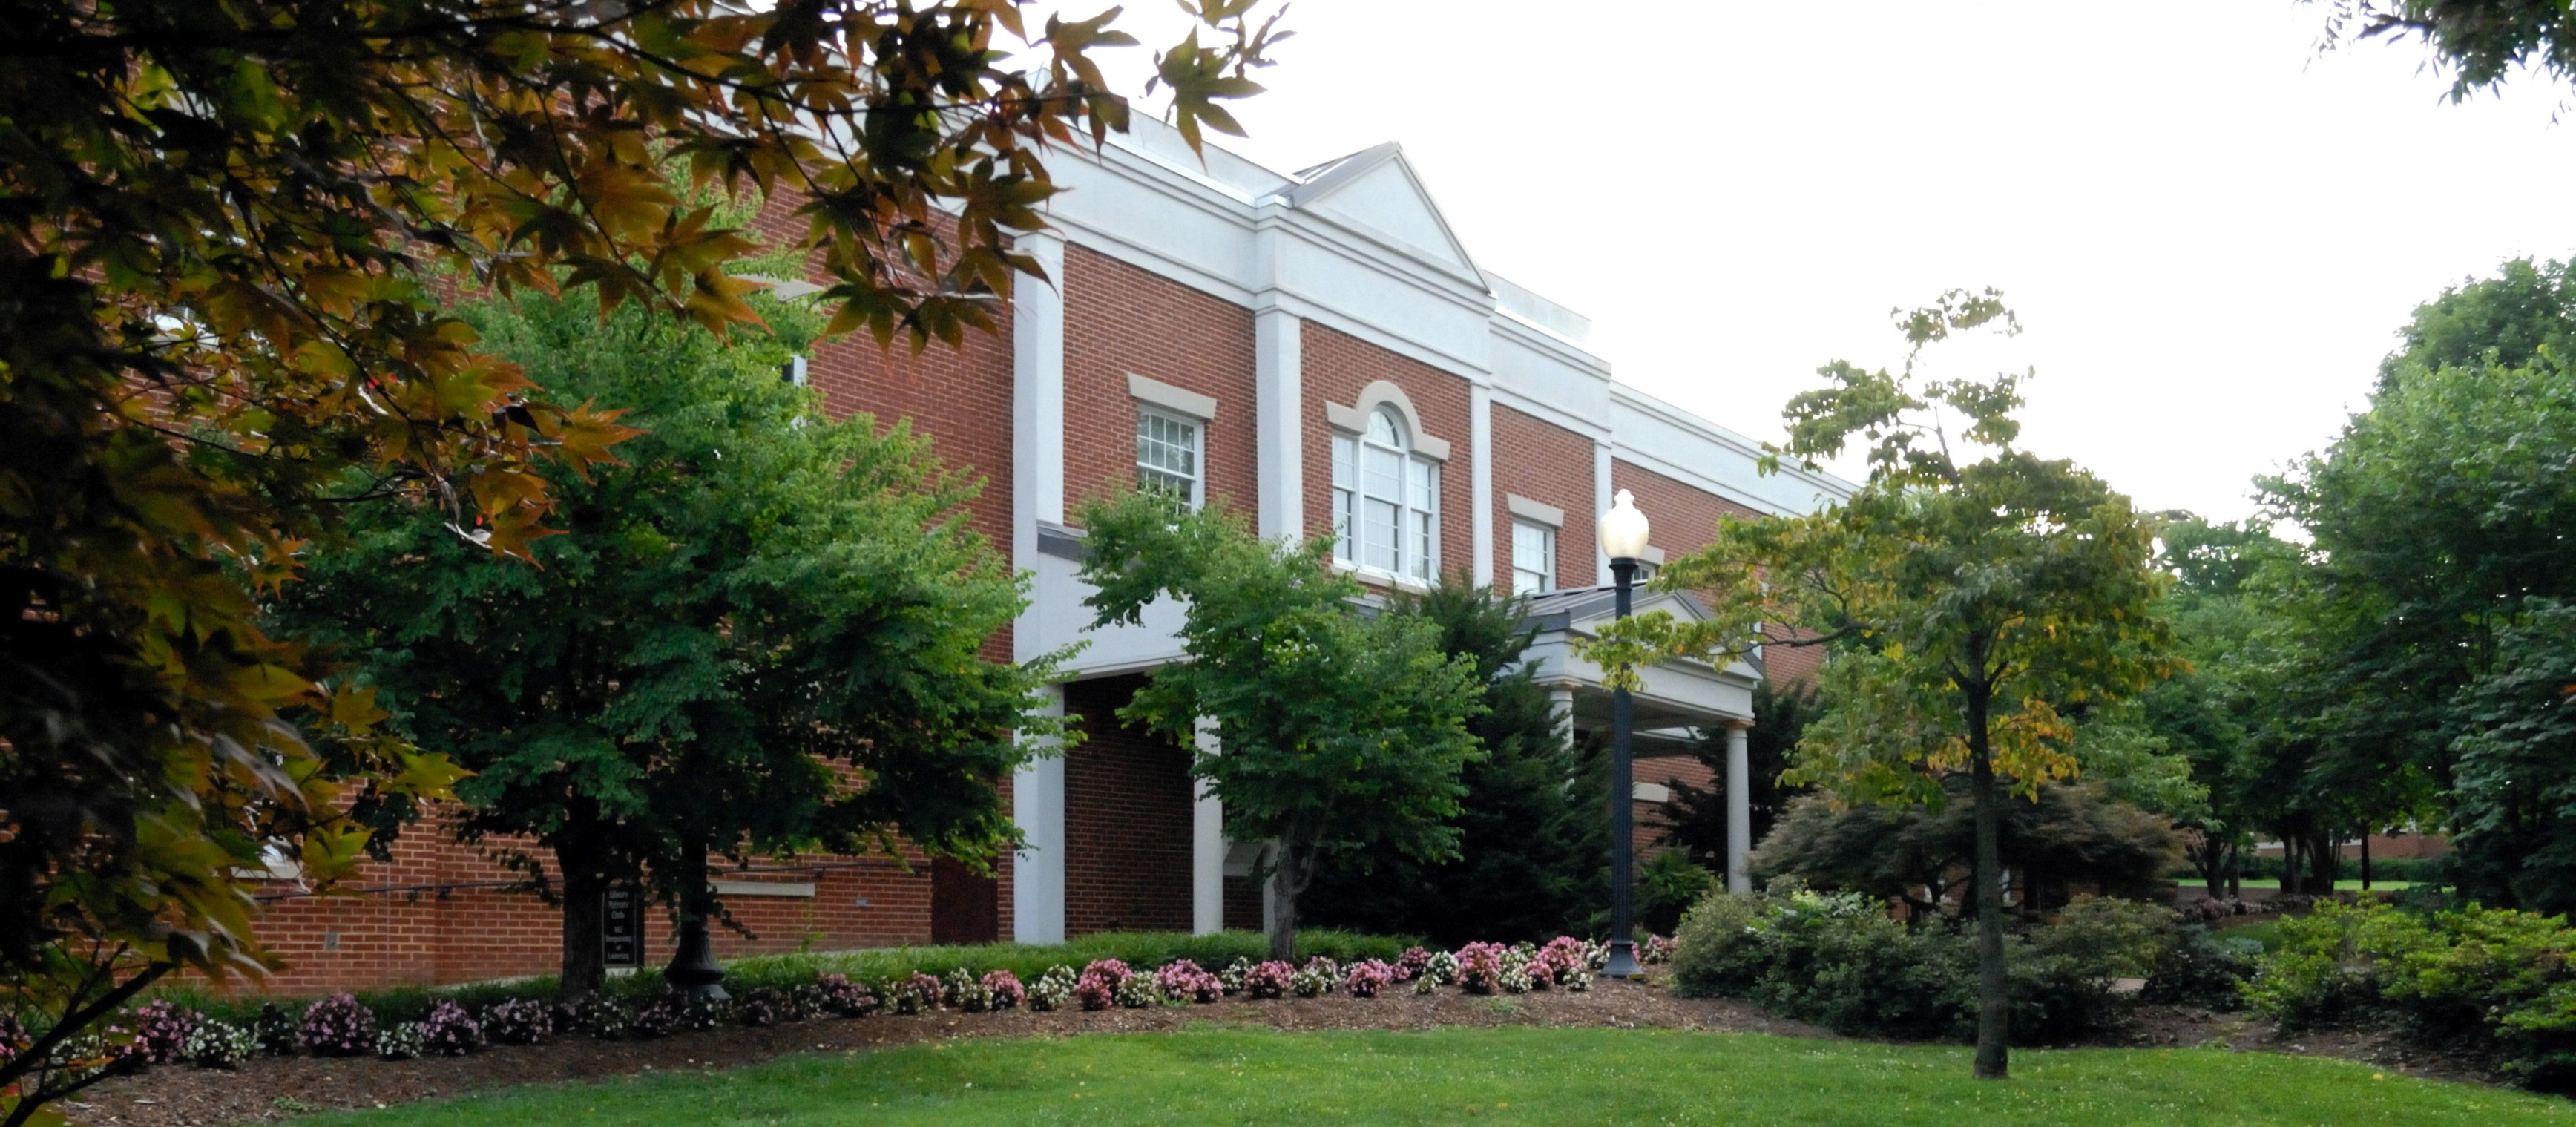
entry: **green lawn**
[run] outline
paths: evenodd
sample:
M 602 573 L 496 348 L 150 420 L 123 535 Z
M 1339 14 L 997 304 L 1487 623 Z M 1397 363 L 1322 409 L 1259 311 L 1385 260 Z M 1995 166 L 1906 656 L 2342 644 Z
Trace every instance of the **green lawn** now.
M 1413 1032 L 1285 1033 L 1208 1025 L 1178 1033 L 932 1043 L 879 1052 L 790 1058 L 738 1071 L 663 1075 L 588 1085 L 540 1087 L 300 1121 L 370 1127 L 512 1124 L 731 1127 L 855 1124 L 962 1126 L 1040 1124 L 1805 1124 L 2050 1125 L 2391 1124 L 2496 1127 L 2576 1123 L 2576 1104 L 2524 1093 L 2403 1078 L 2349 1062 L 2203 1049 L 2018 1052 L 2011 1082 L 1970 1081 L 1968 1050 L 1671 1031 L 1507 1028 Z

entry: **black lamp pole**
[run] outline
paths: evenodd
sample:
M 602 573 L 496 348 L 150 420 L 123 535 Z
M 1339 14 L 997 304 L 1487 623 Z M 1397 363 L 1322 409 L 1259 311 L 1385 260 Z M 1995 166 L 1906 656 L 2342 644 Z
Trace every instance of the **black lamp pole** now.
M 1610 953 L 1603 974 L 1628 979 L 1642 975 L 1642 969 L 1635 959 L 1632 932 L 1633 845 L 1633 814 L 1634 794 L 1631 743 L 1633 703 L 1630 691 L 1623 686 L 1613 689 L 1613 725 L 1610 812 L 1612 883 L 1612 907 Z M 1615 618 L 1625 620 L 1631 613 L 1631 585 L 1638 561 L 1628 556 L 1610 560 L 1615 587 Z
M 665 970 L 665 981 L 670 987 L 707 1002 L 722 1002 L 730 997 L 720 984 L 726 972 L 714 956 L 706 921 L 713 904 L 708 880 L 707 847 L 703 838 L 695 838 L 684 850 L 687 885 L 679 899 L 679 932 L 672 960 Z

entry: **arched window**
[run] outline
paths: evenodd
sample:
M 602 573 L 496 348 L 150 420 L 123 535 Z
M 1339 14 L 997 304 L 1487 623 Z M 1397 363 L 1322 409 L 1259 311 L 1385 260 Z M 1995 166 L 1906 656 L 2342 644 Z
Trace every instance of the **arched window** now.
M 1415 438 L 1393 406 L 1380 406 L 1366 414 L 1363 434 L 1335 433 L 1333 440 L 1336 558 L 1364 569 L 1429 582 L 1437 572 L 1438 463 L 1416 450 Z

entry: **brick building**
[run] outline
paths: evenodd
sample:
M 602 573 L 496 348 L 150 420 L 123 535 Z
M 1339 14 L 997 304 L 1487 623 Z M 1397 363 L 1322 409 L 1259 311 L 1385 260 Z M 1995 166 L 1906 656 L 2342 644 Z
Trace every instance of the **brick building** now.
M 1649 563 L 1705 544 L 1720 514 L 1805 511 L 1849 486 L 1792 470 L 1760 477 L 1752 442 L 1620 384 L 1587 345 L 1588 321 L 1474 265 L 1397 147 L 1388 143 L 1292 175 L 1210 148 L 1203 161 L 1151 121 L 1096 155 L 1056 161 L 1055 231 L 1024 242 L 1054 281 L 1022 280 L 997 335 L 914 356 L 860 339 L 821 344 L 805 368 L 832 413 L 910 419 L 944 458 L 987 475 L 973 521 L 1033 577 L 1031 606 L 990 652 L 1022 658 L 1088 642 L 1046 706 L 1079 716 L 1087 739 L 1068 754 L 1039 759 L 1009 781 L 1013 811 L 1030 845 L 983 879 L 956 865 L 812 857 L 727 875 L 719 890 L 759 939 L 719 936 L 723 952 L 1005 938 L 1042 942 L 1102 930 L 1259 927 L 1263 896 L 1248 878 L 1262 846 L 1228 839 L 1219 804 L 1195 793 L 1186 748 L 1120 725 L 1114 716 L 1146 671 L 1177 656 L 1175 607 L 1152 608 L 1141 626 L 1090 631 L 1077 579 L 1083 537 L 1068 519 L 1085 499 L 1148 481 L 1252 514 L 1264 535 L 1336 532 L 1342 565 L 1380 589 L 1414 586 L 1449 571 L 1531 596 L 1542 674 L 1579 730 L 1607 726 L 1608 698 L 1570 644 L 1611 612 L 1593 521 L 1625 489 L 1655 522 Z M 287 991 L 549 972 L 556 963 L 556 917 L 477 854 L 416 831 L 358 897 L 311 898 L 274 888 L 262 934 L 294 967 L 276 986 Z M 1650 836 L 1664 778 L 1711 781 L 1685 750 L 1694 730 L 1749 726 L 1756 664 L 1718 668 L 1675 661 L 1649 671 L 1638 702 L 1640 837 Z M 666 925 L 643 928 L 646 963 L 668 957 Z M 1801 677 L 1808 655 L 1780 652 L 1768 674 Z M 1697 613 L 1688 598 L 1652 596 L 1638 606 Z M 783 233 L 797 221 L 780 205 L 760 221 Z

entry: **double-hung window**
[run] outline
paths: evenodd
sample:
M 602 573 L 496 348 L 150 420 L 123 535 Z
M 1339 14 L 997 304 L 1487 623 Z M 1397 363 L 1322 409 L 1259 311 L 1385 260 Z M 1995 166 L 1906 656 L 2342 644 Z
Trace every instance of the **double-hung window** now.
M 1184 508 L 1196 509 L 1203 499 L 1203 483 L 1200 424 L 1177 415 L 1140 407 L 1137 416 L 1136 449 L 1137 487 L 1140 492 L 1151 492 L 1170 497 Z
M 1380 407 L 1368 413 L 1363 434 L 1336 433 L 1333 438 L 1334 521 L 1337 559 L 1366 570 L 1428 582 L 1437 575 L 1439 467 L 1434 460 L 1416 451 L 1413 437 L 1392 408 Z
M 1512 592 L 1517 595 L 1544 593 L 1556 589 L 1556 551 L 1557 529 L 1530 520 L 1514 520 L 1512 527 Z

